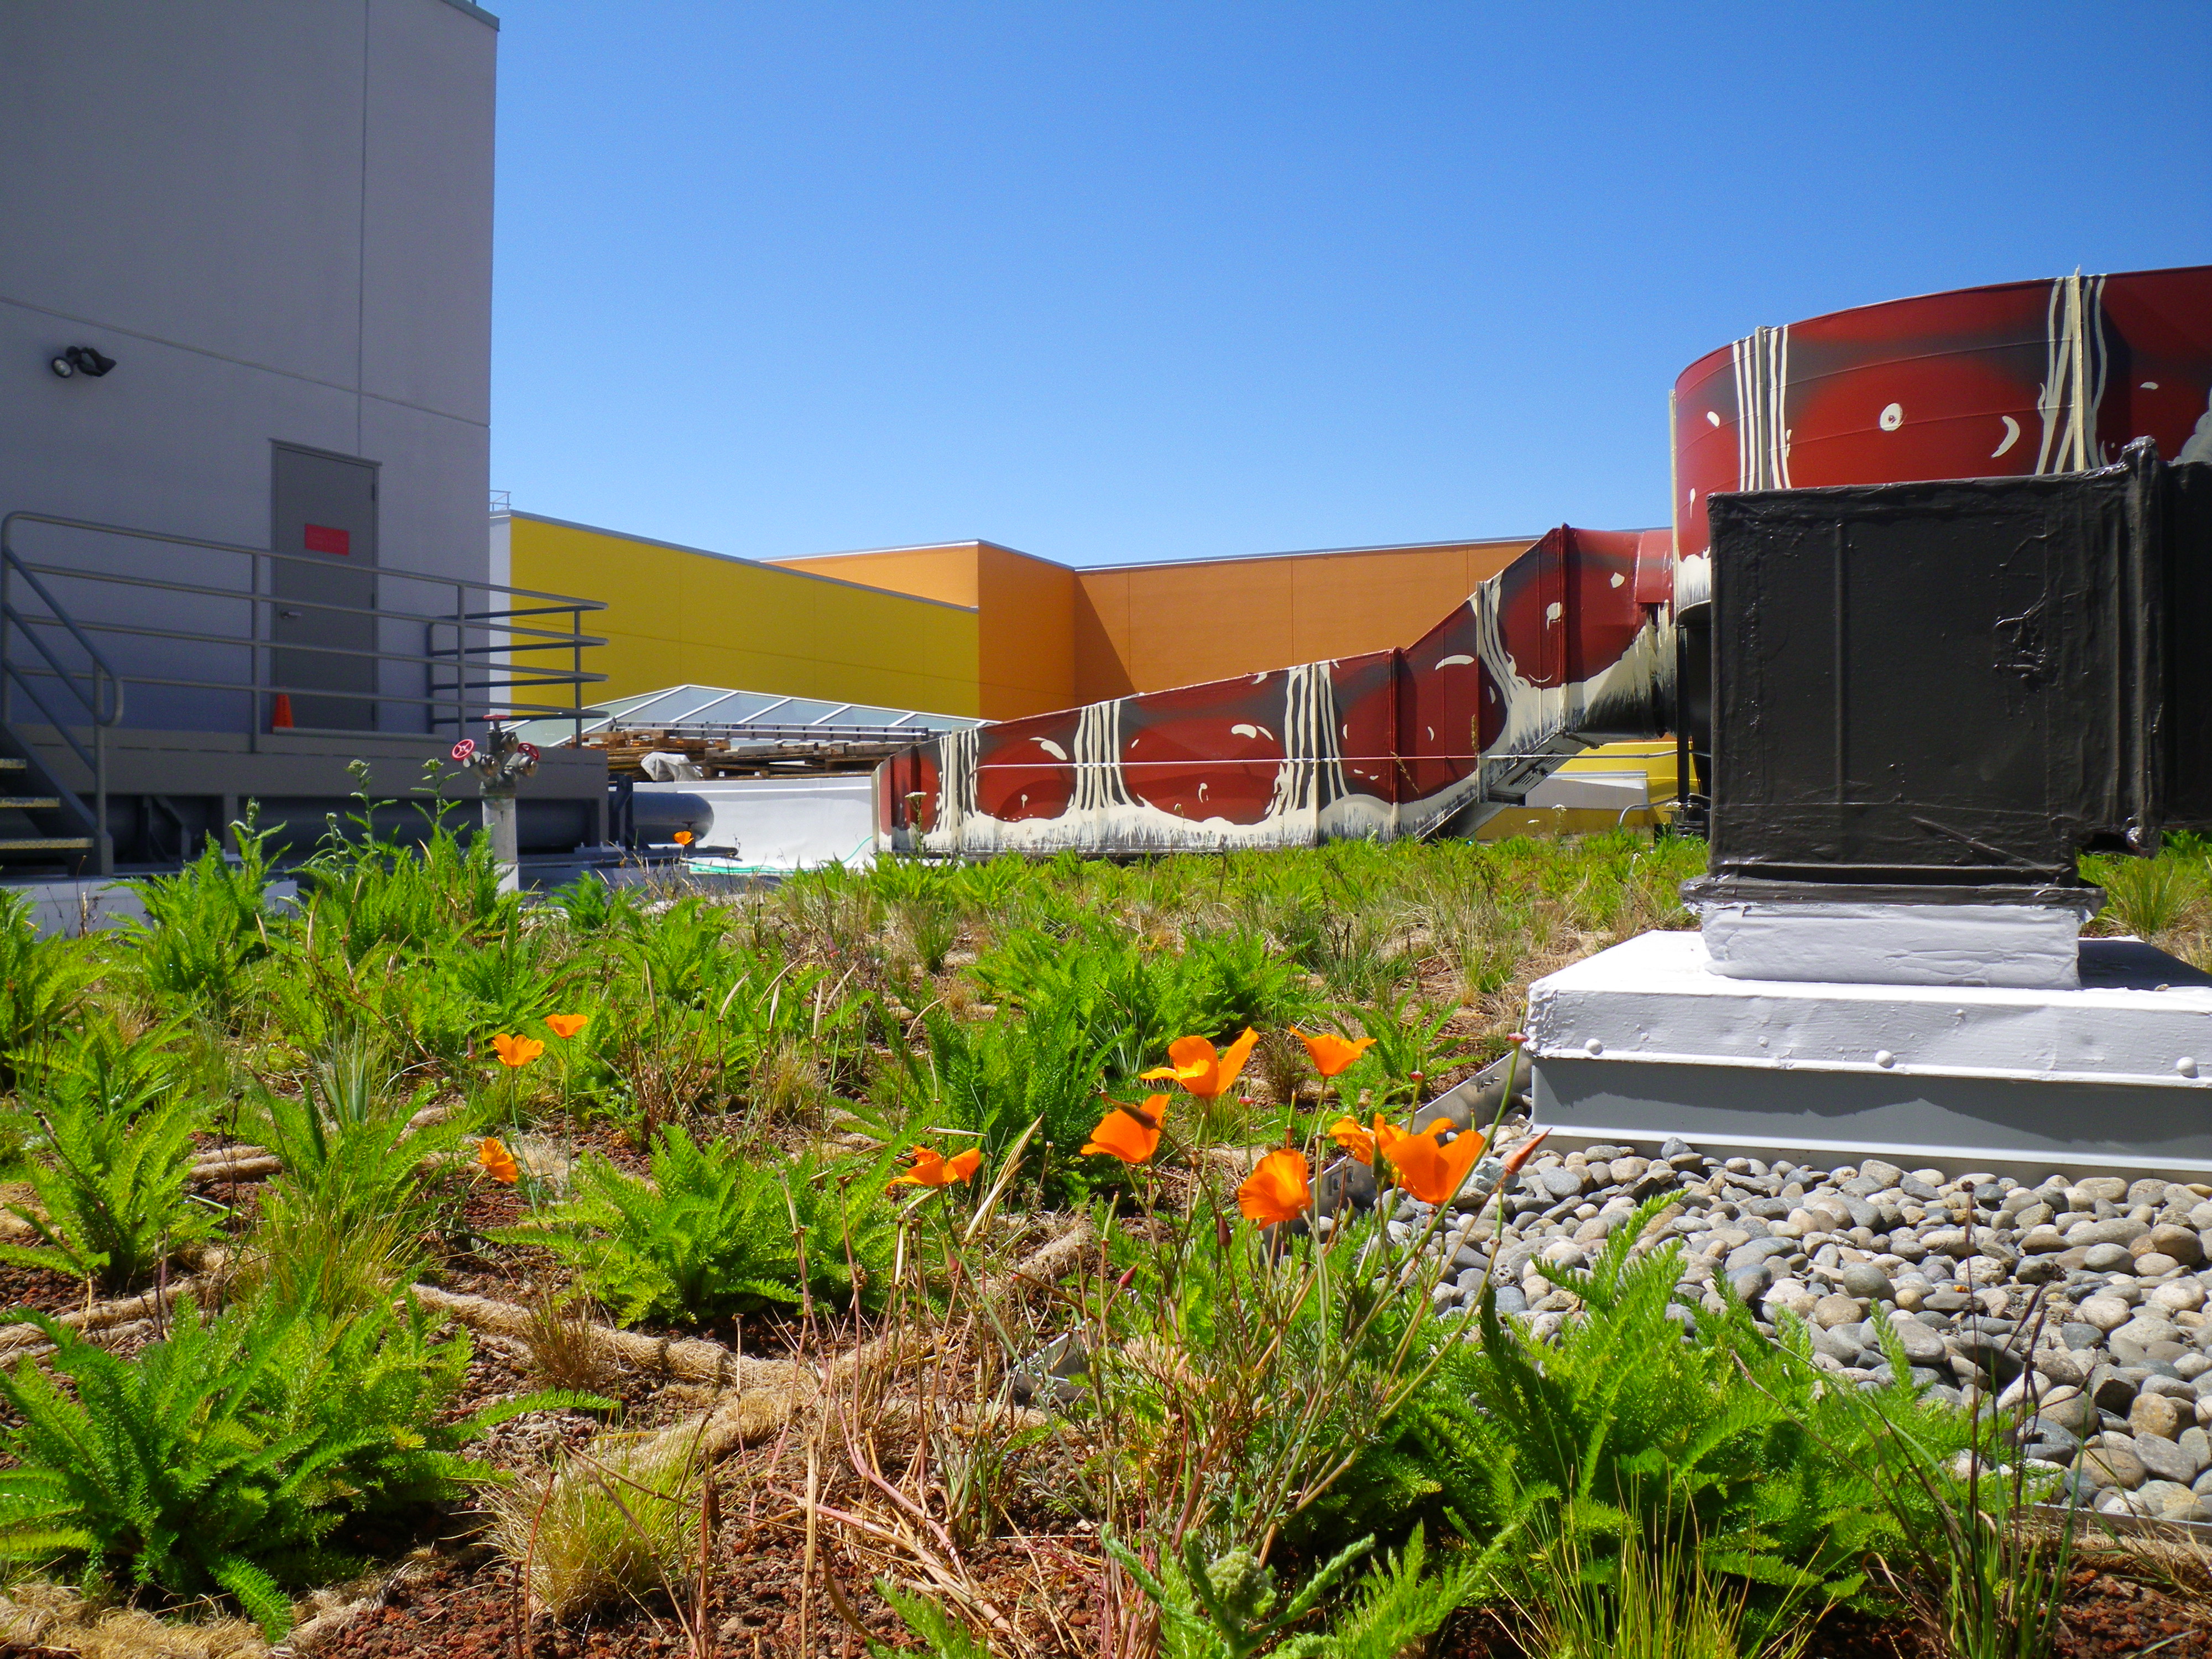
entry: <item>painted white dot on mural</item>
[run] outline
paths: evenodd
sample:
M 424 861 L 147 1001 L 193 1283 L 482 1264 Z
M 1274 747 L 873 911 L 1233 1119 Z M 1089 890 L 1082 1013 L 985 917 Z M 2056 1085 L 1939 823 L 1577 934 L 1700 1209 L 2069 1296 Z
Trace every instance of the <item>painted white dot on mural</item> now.
M 1902 425 L 1904 416 L 1901 404 L 1893 402 L 1882 410 L 1879 417 L 1879 425 L 1883 431 L 1895 431 Z

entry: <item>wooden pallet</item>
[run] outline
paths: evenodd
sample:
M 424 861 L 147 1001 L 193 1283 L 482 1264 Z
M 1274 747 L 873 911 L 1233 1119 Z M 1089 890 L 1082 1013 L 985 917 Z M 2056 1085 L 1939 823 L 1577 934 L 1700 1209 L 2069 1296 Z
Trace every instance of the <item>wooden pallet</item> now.
M 868 769 L 903 745 L 873 738 L 858 740 L 836 738 L 748 744 L 735 750 L 712 738 L 683 735 L 657 729 L 623 729 L 586 734 L 585 744 L 605 753 L 611 775 L 644 779 L 644 757 L 653 753 L 677 754 L 698 765 L 707 778 L 773 776 L 806 771 L 847 773 Z

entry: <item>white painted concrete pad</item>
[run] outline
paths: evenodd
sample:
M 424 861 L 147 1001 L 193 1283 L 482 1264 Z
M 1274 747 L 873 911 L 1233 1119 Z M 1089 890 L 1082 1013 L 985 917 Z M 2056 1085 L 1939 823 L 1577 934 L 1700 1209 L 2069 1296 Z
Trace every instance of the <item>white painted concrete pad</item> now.
M 1712 970 L 1705 940 L 1696 933 L 1647 933 L 1547 977 L 1531 987 L 1528 1030 L 1537 1121 L 1574 1133 L 1639 1138 L 1675 1133 L 1697 1144 L 1757 1145 L 1838 1153 L 1915 1154 L 1940 1164 L 1967 1158 L 2049 1158 L 2077 1165 L 2123 1164 L 2142 1172 L 2212 1170 L 2212 978 L 2136 940 L 2081 940 L 2075 988 L 1888 985 L 1733 978 Z

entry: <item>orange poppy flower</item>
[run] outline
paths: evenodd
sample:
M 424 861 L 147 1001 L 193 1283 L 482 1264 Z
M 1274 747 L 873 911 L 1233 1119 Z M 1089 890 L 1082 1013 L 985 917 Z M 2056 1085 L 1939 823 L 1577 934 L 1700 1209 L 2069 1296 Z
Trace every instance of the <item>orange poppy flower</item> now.
M 493 1180 L 501 1184 L 514 1184 L 519 1179 L 519 1167 L 513 1155 L 500 1139 L 495 1137 L 487 1137 L 479 1141 L 477 1162 Z
M 1224 1050 L 1217 1051 L 1211 1042 L 1200 1035 L 1179 1038 L 1170 1044 L 1170 1066 L 1142 1073 L 1145 1080 L 1172 1079 L 1188 1094 L 1212 1102 L 1231 1088 L 1257 1040 L 1257 1032 L 1249 1028 Z
M 556 1036 L 565 1041 L 575 1037 L 586 1027 L 590 1016 L 584 1014 L 556 1014 L 546 1017 L 545 1024 Z
M 1376 1040 L 1368 1036 L 1352 1041 L 1331 1033 L 1308 1034 L 1292 1026 L 1291 1032 L 1302 1042 L 1321 1077 L 1334 1079 L 1358 1061 Z
M 1238 1206 L 1244 1216 L 1261 1226 L 1280 1224 L 1303 1213 L 1311 1203 L 1308 1163 L 1302 1152 L 1285 1148 L 1267 1152 L 1237 1191 Z
M 1399 1135 L 1382 1150 L 1397 1170 L 1400 1184 L 1417 1199 L 1431 1204 L 1443 1204 L 1456 1195 L 1485 1147 L 1485 1136 L 1472 1130 L 1461 1133 L 1449 1146 L 1440 1146 L 1435 1136 L 1438 1128 L 1449 1127 L 1448 1121 L 1440 1120 L 1421 1135 Z
M 1170 1097 L 1154 1093 L 1140 1106 L 1122 1103 L 1110 1103 L 1109 1111 L 1080 1150 L 1082 1154 L 1100 1154 L 1114 1157 L 1128 1164 L 1146 1164 L 1155 1155 L 1161 1135 Z
M 513 1069 L 529 1064 L 543 1054 L 545 1045 L 541 1040 L 501 1033 L 494 1036 L 493 1043 L 501 1063 Z
M 677 830 L 672 836 L 672 840 L 678 847 L 687 847 L 691 844 L 694 839 L 692 832 L 686 830 Z
M 1347 1115 L 1340 1117 L 1329 1127 L 1328 1133 L 1338 1146 L 1362 1164 L 1372 1165 L 1377 1144 L 1376 1136 L 1360 1127 L 1356 1120 Z
M 980 1147 L 971 1147 L 948 1160 L 932 1147 L 919 1146 L 912 1149 L 912 1166 L 891 1182 L 892 1188 L 904 1183 L 925 1188 L 942 1188 L 969 1180 L 980 1167 L 983 1157 Z

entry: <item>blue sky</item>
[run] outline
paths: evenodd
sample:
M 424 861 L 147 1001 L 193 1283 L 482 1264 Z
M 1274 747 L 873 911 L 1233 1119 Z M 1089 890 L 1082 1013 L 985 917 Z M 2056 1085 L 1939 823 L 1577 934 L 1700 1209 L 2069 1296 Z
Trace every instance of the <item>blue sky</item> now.
M 1754 326 L 1916 292 L 2031 276 L 2212 261 L 2212 5 L 951 5 L 489 0 L 502 15 L 492 482 L 524 509 L 758 558 L 981 535 L 1074 565 L 1652 524 L 1665 517 L 1667 391 L 1690 360 Z

